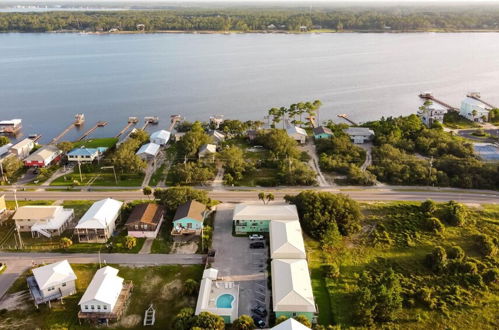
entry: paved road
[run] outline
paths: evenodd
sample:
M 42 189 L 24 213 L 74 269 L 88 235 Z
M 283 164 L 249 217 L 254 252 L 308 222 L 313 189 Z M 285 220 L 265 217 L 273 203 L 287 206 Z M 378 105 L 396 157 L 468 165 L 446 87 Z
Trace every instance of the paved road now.
M 7 253 L 1 252 L 0 259 L 7 264 L 7 269 L 4 273 L 0 275 L 0 298 L 4 295 L 17 278 L 33 264 L 50 263 L 66 259 L 71 263 L 98 263 L 99 259 L 98 254 L 54 253 Z M 100 254 L 103 263 L 143 266 L 167 265 L 172 264 L 203 264 L 203 255 L 197 255 L 150 254 L 146 255 L 132 254 Z
M 252 188 L 229 190 L 213 190 L 209 191 L 210 197 L 224 202 L 234 202 L 253 201 L 258 200 L 257 193 L 262 190 L 274 193 L 276 200 L 281 200 L 285 194 L 295 194 L 302 190 L 309 189 L 344 193 L 359 201 L 384 201 L 407 200 L 419 201 L 428 199 L 432 199 L 436 201 L 444 201 L 455 200 L 459 202 L 472 203 L 495 203 L 499 202 L 499 192 L 482 190 L 461 190 L 448 188 L 404 187 L 383 186 L 381 187 L 372 187 L 368 188 L 362 187 L 347 187 L 339 189 L 310 187 L 272 189 Z M 109 197 L 121 200 L 132 200 L 143 199 L 144 197 L 141 190 L 109 191 L 42 191 L 18 191 L 17 196 L 18 200 L 97 200 Z M 14 198 L 12 191 L 5 191 L 6 200 L 13 200 Z

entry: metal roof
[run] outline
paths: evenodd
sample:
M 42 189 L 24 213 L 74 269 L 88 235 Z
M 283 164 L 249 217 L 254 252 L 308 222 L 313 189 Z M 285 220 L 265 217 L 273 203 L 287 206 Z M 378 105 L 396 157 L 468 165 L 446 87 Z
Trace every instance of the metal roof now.
M 251 204 L 246 204 L 243 203 L 236 205 L 233 216 L 233 220 L 279 220 L 290 221 L 299 220 L 297 210 L 295 205 L 291 205 L 287 204 L 280 205 L 272 204 L 274 205 Z
M 34 269 L 32 271 L 38 285 L 41 290 L 64 283 L 69 281 L 76 280 L 77 278 L 68 261 L 64 260 Z
M 270 254 L 272 259 L 306 259 L 306 252 L 303 239 L 302 232 L 299 221 L 272 221 L 269 228 L 270 236 Z
M 150 139 L 162 139 L 166 140 L 166 142 L 170 139 L 171 133 L 171 132 L 164 130 L 154 131 L 150 136 Z
M 140 147 L 136 154 L 138 155 L 143 154 L 154 156 L 155 156 L 158 154 L 160 147 L 161 146 L 155 143 L 148 143 Z
M 79 300 L 79 305 L 81 305 L 94 300 L 105 303 L 113 306 L 117 301 L 123 287 L 123 278 L 117 276 L 118 272 L 118 269 L 108 266 L 106 266 L 98 270 L 95 274 L 80 301 Z
M 93 204 L 82 217 L 75 228 L 82 228 L 103 229 L 108 227 L 109 223 L 115 220 L 120 213 L 120 209 L 123 203 L 119 201 L 109 198 L 102 200 L 98 201 Z
M 290 318 L 280 323 L 271 329 L 274 330 L 309 330 L 311 329 L 307 327 L 301 323 L 292 318 Z

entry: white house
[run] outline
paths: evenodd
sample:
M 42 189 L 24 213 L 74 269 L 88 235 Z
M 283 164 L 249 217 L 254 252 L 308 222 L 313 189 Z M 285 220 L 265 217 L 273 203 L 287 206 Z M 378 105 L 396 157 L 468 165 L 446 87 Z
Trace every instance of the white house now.
M 79 302 L 80 309 L 84 313 L 112 313 L 117 305 L 119 297 L 122 291 L 124 279 L 118 276 L 118 269 L 108 266 L 106 266 L 98 270 L 95 274 Z
M 162 146 L 167 144 L 171 136 L 171 132 L 164 130 L 154 131 L 150 136 L 150 142 Z
M 111 236 L 114 230 L 116 220 L 120 214 L 120 211 L 123 204 L 122 202 L 109 198 L 101 200 L 94 203 L 81 218 L 75 228 L 75 234 L 78 238 L 79 242 L 86 242 L 105 243 Z
M 21 141 L 17 143 L 10 148 L 10 152 L 16 156 L 21 160 L 29 156 L 30 151 L 35 147 L 35 143 L 32 139 L 26 138 Z
M 33 237 L 42 235 L 46 237 L 57 236 L 61 235 L 63 231 L 67 228 L 68 224 L 74 217 L 74 209 L 66 209 L 61 206 L 23 206 L 18 208 L 13 217 L 17 228 L 21 232 L 31 232 Z
M 311 320 L 316 312 L 316 308 L 312 289 L 310 276 L 307 261 L 304 259 L 275 259 L 271 262 L 272 282 L 272 290 L 273 310 L 276 314 L 276 319 L 282 315 L 289 317 L 293 317 L 299 315 L 304 315 Z
M 468 97 L 462 101 L 460 109 L 460 115 L 472 121 L 479 122 L 483 122 L 483 116 L 486 122 L 488 119 L 489 111 L 481 101 Z
M 76 148 L 72 150 L 67 154 L 68 160 L 68 161 L 84 163 L 85 162 L 93 162 L 94 160 L 99 158 L 99 157 L 108 149 L 103 147 L 95 148 L 88 148 L 82 147 L 80 148 Z
M 27 278 L 28 287 L 37 307 L 41 303 L 50 302 L 51 300 L 62 299 L 62 298 L 76 293 L 75 281 L 77 278 L 75 274 L 67 260 L 63 260 L 58 262 L 32 269 L 33 276 Z
M 270 255 L 272 259 L 306 259 L 306 252 L 303 239 L 302 232 L 299 221 L 280 221 L 276 220 L 271 222 L 269 231 L 270 235 Z
M 290 318 L 280 323 L 271 329 L 274 330 L 309 330 L 311 329 L 301 323 L 292 318 Z
M 362 144 L 367 142 L 371 140 L 374 136 L 374 131 L 368 128 L 364 127 L 350 127 L 344 130 L 344 132 L 348 135 L 349 135 L 352 141 L 357 144 Z
M 158 154 L 160 150 L 160 145 L 155 143 L 147 143 L 139 148 L 139 149 L 136 153 L 139 157 L 145 160 L 152 159 L 154 159 Z
M 242 203 L 235 206 L 233 214 L 233 218 L 235 230 L 238 234 L 258 232 L 269 232 L 270 228 L 270 223 L 273 221 L 299 221 L 298 213 L 295 205 L 284 204 L 279 206 L 275 204 L 271 205 L 253 204 Z
M 302 128 L 296 126 L 292 126 L 286 129 L 287 134 L 291 137 L 296 141 L 301 144 L 305 143 L 308 135 L 306 131 Z
M 215 154 L 216 152 L 216 145 L 212 144 L 206 144 L 201 146 L 198 153 L 198 157 L 201 158 L 211 155 Z
M 432 106 L 430 107 L 424 107 L 418 110 L 417 114 L 421 119 L 425 126 L 430 127 L 432 126 L 434 122 L 439 121 L 437 122 L 443 123 L 444 117 L 444 116 L 447 112 L 447 110 L 442 108 L 436 108 Z
M 208 132 L 208 134 L 211 138 L 214 143 L 217 144 L 224 141 L 226 136 L 221 132 L 217 130 L 212 130 Z

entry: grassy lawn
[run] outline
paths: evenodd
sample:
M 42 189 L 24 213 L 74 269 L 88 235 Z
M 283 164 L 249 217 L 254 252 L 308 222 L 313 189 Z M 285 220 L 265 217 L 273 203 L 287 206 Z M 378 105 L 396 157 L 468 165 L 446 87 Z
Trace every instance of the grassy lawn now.
M 444 116 L 444 126 L 452 129 L 456 129 L 475 128 L 480 127 L 480 125 L 461 116 L 458 113 L 454 111 L 448 111 Z
M 409 281 L 415 283 L 416 287 L 446 288 L 449 283 L 446 275 L 435 275 L 424 263 L 425 256 L 433 250 L 435 246 L 442 246 L 447 249 L 458 244 L 465 252 L 467 257 L 499 264 L 498 256 L 488 259 L 484 258 L 477 249 L 474 235 L 484 232 L 492 237 L 499 237 L 499 205 L 487 205 L 468 209 L 467 223 L 463 228 L 446 225 L 445 231 L 441 236 L 419 228 L 421 219 L 417 202 L 385 203 L 361 204 L 364 216 L 363 229 L 359 234 L 344 238 L 332 248 L 327 248 L 310 238 L 306 238 L 307 255 L 311 272 L 314 295 L 319 308 L 319 324 L 335 324 L 345 328 L 356 326 L 354 293 L 359 273 L 369 269 L 379 269 L 384 270 L 389 267 Z M 378 327 L 413 329 L 492 329 L 499 324 L 499 285 L 495 284 L 484 290 L 475 291 L 471 288 L 462 288 L 471 292 L 470 300 L 455 306 L 448 305 L 445 313 L 437 309 L 430 309 L 417 302 L 411 306 L 405 305 L 396 315 L 394 322 L 378 325 Z M 336 263 L 340 268 L 340 277 L 336 279 L 328 279 L 322 274 L 320 265 L 325 263 Z M 391 243 L 383 242 L 383 236 L 377 234 L 386 232 L 391 239 Z
M 152 243 L 151 252 L 153 254 L 166 254 L 170 253 L 173 244 L 173 240 L 171 236 L 172 224 L 172 218 L 165 215 L 165 219 L 161 227 L 157 237 Z
M 150 181 L 149 182 L 149 186 L 155 186 L 165 177 L 165 173 L 164 172 L 166 168 L 167 164 L 163 163 L 160 167 L 156 169 L 156 170 L 151 177 Z
M 277 173 L 277 169 L 269 168 L 257 168 L 251 172 L 244 175 L 242 179 L 237 182 L 236 186 L 247 186 L 251 187 L 258 186 L 273 186 L 277 185 L 276 177 Z
M 125 314 L 118 323 L 112 326 L 116 329 L 132 329 L 142 328 L 142 322 L 145 309 L 152 303 L 156 308 L 156 319 L 155 328 L 162 329 L 170 329 L 173 318 L 184 307 L 195 307 L 196 296 L 186 296 L 183 291 L 183 283 L 188 279 L 193 279 L 199 282 L 204 268 L 200 265 L 188 266 L 174 265 L 150 267 L 126 267 L 118 265 L 111 265 L 119 269 L 119 276 L 132 281 L 134 285 L 129 306 Z M 78 293 L 64 299 L 64 305 L 54 301 L 50 310 L 45 304 L 37 310 L 27 298 L 23 303 L 22 308 L 12 311 L 7 311 L 1 316 L 0 329 L 87 329 L 92 328 L 87 324 L 79 325 L 77 317 L 78 309 L 78 302 L 92 278 L 98 268 L 96 264 L 83 265 L 79 264 L 71 264 L 78 278 L 76 284 Z M 18 279 L 10 289 L 8 293 L 15 293 L 26 289 L 25 274 Z
M 83 146 L 87 148 L 94 148 L 101 147 L 112 148 L 118 142 L 118 138 L 94 138 L 96 139 L 91 139 L 75 142 L 73 144 L 74 148 L 77 148 Z
M 106 172 L 92 173 L 82 173 L 83 183 L 82 185 L 99 186 L 117 186 L 130 187 L 141 186 L 144 178 L 144 174 L 121 174 L 117 175 L 118 181 L 116 184 L 114 174 L 111 172 Z M 55 180 L 51 183 L 51 186 L 71 186 L 75 181 L 80 182 L 80 176 L 76 169 L 74 173 L 60 177 Z

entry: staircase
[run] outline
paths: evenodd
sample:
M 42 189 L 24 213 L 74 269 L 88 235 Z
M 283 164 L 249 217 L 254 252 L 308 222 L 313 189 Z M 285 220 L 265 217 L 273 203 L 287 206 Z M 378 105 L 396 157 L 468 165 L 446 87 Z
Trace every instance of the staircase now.
M 52 237 L 51 236 L 51 234 L 43 229 L 39 228 L 33 228 L 32 226 L 32 232 L 36 232 L 48 238 Z

